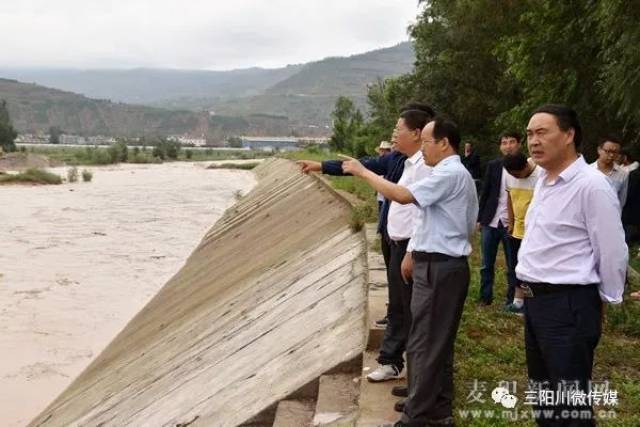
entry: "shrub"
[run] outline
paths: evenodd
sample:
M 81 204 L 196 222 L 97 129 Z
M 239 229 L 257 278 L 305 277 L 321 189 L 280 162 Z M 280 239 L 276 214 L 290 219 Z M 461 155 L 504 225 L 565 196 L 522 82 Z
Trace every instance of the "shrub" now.
M 53 184 L 57 185 L 62 183 L 62 178 L 58 175 L 46 171 L 41 169 L 32 168 L 21 173 L 13 175 L 8 175 L 10 174 L 0 176 L 0 183 L 20 183 Z
M 67 177 L 68 181 L 72 183 L 78 181 L 78 170 L 75 166 L 67 170 Z
M 83 182 L 91 182 L 93 177 L 93 173 L 89 170 L 85 169 L 82 172 L 82 176 Z
M 353 207 L 351 216 L 349 222 L 350 228 L 355 232 L 361 231 L 363 227 L 366 222 L 371 222 L 371 218 L 374 217 L 374 208 L 371 204 L 367 203 L 362 203 Z
M 247 162 L 245 163 L 229 163 L 217 164 L 213 164 L 207 167 L 207 169 L 233 169 L 250 170 L 254 168 L 260 164 L 259 162 Z
M 106 150 L 100 149 L 94 149 L 92 152 L 92 157 L 91 162 L 94 164 L 101 165 L 105 165 L 113 163 L 112 158 L 112 154 Z

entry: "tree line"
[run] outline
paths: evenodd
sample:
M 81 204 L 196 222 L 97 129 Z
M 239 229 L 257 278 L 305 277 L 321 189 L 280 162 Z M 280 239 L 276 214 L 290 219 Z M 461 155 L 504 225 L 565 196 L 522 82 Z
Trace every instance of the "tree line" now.
M 466 141 L 474 142 L 477 152 L 484 157 L 492 156 L 498 151 L 496 142 L 501 132 L 514 130 L 523 133 L 530 114 L 537 106 L 547 103 L 567 104 L 578 111 L 585 132 L 584 155 L 594 158 L 599 138 L 617 135 L 637 157 L 640 153 L 640 25 L 640 3 L 620 0 L 569 0 L 561 2 L 549 0 L 422 0 L 417 22 L 409 28 L 417 59 L 412 73 L 376 82 L 368 88 L 368 116 L 365 120 L 349 99 L 340 97 L 333 112 L 334 133 L 330 142 L 332 148 L 358 155 L 370 154 L 381 140 L 388 140 L 402 105 L 410 101 L 430 103 L 437 111 L 445 112 L 459 124 Z

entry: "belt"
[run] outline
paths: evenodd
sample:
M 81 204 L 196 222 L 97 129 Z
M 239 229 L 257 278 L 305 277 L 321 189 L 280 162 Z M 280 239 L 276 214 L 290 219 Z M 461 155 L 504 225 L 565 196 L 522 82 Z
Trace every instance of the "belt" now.
M 520 286 L 524 292 L 524 296 L 529 298 L 542 295 L 562 293 L 578 290 L 597 288 L 597 284 L 587 284 L 583 285 L 575 284 L 562 284 L 540 283 L 522 282 Z
M 413 251 L 413 258 L 419 261 L 444 262 L 454 260 L 466 260 L 467 258 L 466 256 L 456 257 L 440 253 L 434 252 L 425 252 Z
M 392 240 L 394 239 L 389 238 L 389 244 L 393 245 L 397 247 L 408 242 L 411 239 L 396 240 Z

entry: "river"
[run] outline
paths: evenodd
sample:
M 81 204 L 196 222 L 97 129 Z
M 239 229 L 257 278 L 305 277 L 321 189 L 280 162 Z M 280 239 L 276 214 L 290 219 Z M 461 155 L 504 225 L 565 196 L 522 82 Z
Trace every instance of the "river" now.
M 248 192 L 256 182 L 251 172 L 235 170 L 206 170 L 207 163 L 191 163 L 177 162 L 158 165 L 121 165 L 89 168 L 94 172 L 93 181 L 44 186 L 0 186 L 0 423 L 4 426 L 23 426 L 46 407 L 91 361 L 181 266 L 206 232 L 239 195 Z M 65 177 L 65 168 L 51 169 Z

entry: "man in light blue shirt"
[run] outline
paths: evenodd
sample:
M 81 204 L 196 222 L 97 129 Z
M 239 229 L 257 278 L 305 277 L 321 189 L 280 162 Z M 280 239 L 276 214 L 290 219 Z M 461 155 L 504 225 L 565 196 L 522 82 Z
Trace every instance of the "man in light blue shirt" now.
M 416 225 L 410 243 L 411 255 L 404 258 L 403 271 L 412 273 L 414 286 L 411 302 L 412 321 L 407 348 L 409 383 L 409 393 L 401 420 L 396 423 L 396 427 L 428 424 L 453 425 L 453 366 L 454 344 L 469 284 L 469 270 L 467 257 L 471 252 L 471 239 L 478 213 L 478 202 L 474 181 L 457 154 L 460 142 L 460 135 L 456 124 L 444 117 L 437 117 L 422 130 L 423 155 L 426 164 L 433 167 L 432 174 L 406 187 L 389 182 L 368 171 L 354 158 L 343 163 L 344 171 L 361 177 L 389 199 L 402 204 L 414 203 L 422 210 L 420 222 Z

